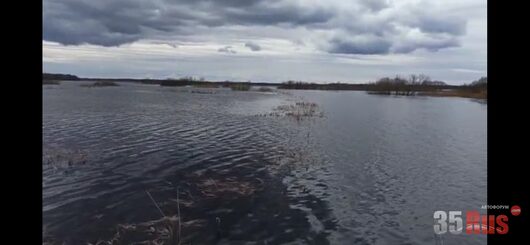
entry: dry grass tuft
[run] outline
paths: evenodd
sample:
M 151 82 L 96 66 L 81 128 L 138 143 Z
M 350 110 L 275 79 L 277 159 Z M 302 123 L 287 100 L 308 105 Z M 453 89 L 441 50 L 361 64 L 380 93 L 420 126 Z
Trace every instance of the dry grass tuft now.
M 228 193 L 235 194 L 243 196 L 248 196 L 253 194 L 257 190 L 256 186 L 249 182 L 236 180 L 233 178 L 227 178 L 223 180 L 219 180 L 215 181 L 213 179 L 209 178 L 197 184 L 198 188 L 203 195 L 208 198 L 214 198 Z

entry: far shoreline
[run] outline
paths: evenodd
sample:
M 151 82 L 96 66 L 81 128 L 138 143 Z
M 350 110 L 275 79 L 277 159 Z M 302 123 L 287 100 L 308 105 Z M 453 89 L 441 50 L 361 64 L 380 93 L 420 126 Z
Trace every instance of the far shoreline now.
M 449 85 L 439 81 L 431 81 L 426 75 L 411 75 L 408 79 L 397 76 L 394 78 L 382 78 L 375 82 L 369 83 L 311 83 L 299 81 L 289 81 L 281 83 L 252 82 L 224 81 L 206 81 L 203 79 L 196 79 L 192 77 L 187 77 L 176 79 L 143 79 L 121 78 L 81 78 L 74 75 L 66 74 L 57 74 L 43 73 L 42 80 L 43 85 L 59 85 L 61 81 L 91 81 L 95 84 L 110 84 L 114 85 L 118 82 L 126 82 L 175 87 L 182 86 L 190 86 L 206 88 L 228 87 L 233 89 L 246 88 L 241 90 L 248 90 L 249 86 L 270 87 L 274 87 L 285 90 L 307 90 L 342 91 L 364 91 L 371 94 L 403 96 L 455 97 L 475 99 L 487 101 L 487 78 L 484 77 L 470 84 L 458 85 Z

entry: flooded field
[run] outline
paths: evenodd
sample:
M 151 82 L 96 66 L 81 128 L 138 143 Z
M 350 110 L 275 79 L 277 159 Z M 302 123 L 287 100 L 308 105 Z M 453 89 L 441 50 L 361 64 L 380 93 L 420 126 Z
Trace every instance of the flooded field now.
M 453 235 L 435 236 L 433 230 L 433 211 L 438 210 L 479 210 L 481 205 L 486 204 L 486 125 L 487 105 L 461 98 L 398 97 L 370 95 L 363 92 L 297 91 L 275 90 L 268 92 L 205 88 L 171 87 L 125 83 L 110 87 L 82 87 L 83 82 L 61 82 L 61 85 L 43 85 L 43 237 L 46 244 L 378 244 L 486 244 L 484 235 Z

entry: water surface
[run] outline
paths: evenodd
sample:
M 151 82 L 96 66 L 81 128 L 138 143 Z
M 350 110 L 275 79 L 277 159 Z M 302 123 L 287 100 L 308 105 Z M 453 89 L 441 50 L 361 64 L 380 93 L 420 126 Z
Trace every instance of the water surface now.
M 183 242 L 202 243 L 244 243 L 257 241 L 263 243 L 374 244 L 486 244 L 485 236 L 456 235 L 434 236 L 432 215 L 435 210 L 476 210 L 486 203 L 486 105 L 460 98 L 396 97 L 379 96 L 350 91 L 276 91 L 272 93 L 230 91 L 225 89 L 172 88 L 123 82 L 117 87 L 88 88 L 79 86 L 80 82 L 63 82 L 58 86 L 43 86 L 43 221 L 45 239 L 53 243 L 82 244 L 119 239 L 125 243 L 166 238 L 160 230 L 166 220 L 161 217 L 181 217 L 182 223 L 179 233 Z M 292 104 L 299 101 L 316 102 L 325 116 L 300 121 L 282 117 L 259 116 L 270 112 L 279 105 Z

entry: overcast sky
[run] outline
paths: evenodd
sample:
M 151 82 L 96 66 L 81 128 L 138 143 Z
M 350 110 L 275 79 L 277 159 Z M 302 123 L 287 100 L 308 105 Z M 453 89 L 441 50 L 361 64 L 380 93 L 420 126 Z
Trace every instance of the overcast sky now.
M 425 73 L 435 80 L 442 80 L 452 84 L 468 83 L 486 75 L 487 63 L 487 0 L 256 0 L 43 0 L 43 67 L 45 72 L 73 74 L 84 77 L 166 78 L 188 76 L 203 77 L 208 80 L 225 80 L 279 82 L 291 79 L 313 82 L 368 82 L 384 76 L 405 75 L 412 73 Z

